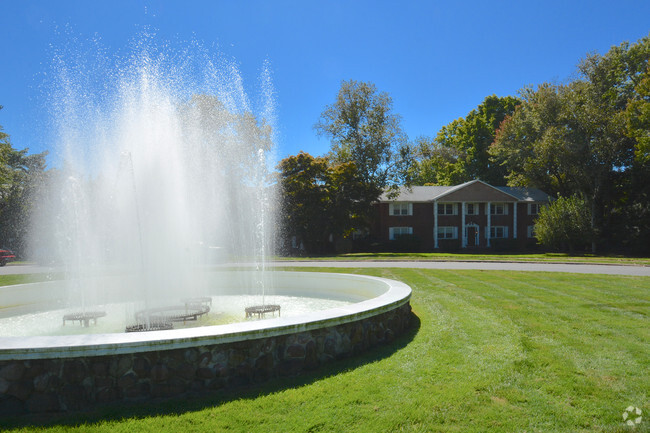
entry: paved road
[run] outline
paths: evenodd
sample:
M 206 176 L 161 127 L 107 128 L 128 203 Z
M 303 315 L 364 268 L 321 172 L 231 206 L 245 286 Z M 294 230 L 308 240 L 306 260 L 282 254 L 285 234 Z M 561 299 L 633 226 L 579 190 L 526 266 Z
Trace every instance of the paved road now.
M 0 268 L 0 275 L 30 274 L 31 273 L 47 273 L 56 271 L 54 268 L 34 265 L 30 265 L 16 264 L 10 263 L 5 266 Z
M 490 262 L 466 261 L 460 262 L 444 261 L 307 261 L 281 261 L 270 263 L 273 266 L 312 267 L 370 268 L 385 268 L 389 267 L 400 268 L 445 269 L 492 270 L 531 271 L 563 272 L 578 273 L 623 275 L 640 276 L 650 276 L 650 266 L 635 266 L 613 265 L 552 263 L 499 262 Z M 25 265 L 10 264 L 0 268 L 0 275 L 57 272 L 54 268 L 32 265 Z

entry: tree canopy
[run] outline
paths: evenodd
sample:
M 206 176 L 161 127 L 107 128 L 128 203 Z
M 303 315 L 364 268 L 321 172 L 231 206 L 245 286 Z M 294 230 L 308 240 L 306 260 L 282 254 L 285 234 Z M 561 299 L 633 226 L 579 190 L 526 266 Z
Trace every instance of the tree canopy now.
M 506 169 L 508 184 L 515 186 L 534 186 L 553 194 L 568 196 L 578 194 L 589 208 L 594 239 L 592 250 L 596 250 L 597 243 L 609 244 L 640 230 L 628 225 L 625 229 L 627 233 L 615 233 L 612 229 L 614 216 L 624 214 L 623 207 L 635 204 L 645 210 L 649 206 L 647 196 L 640 195 L 638 190 L 650 179 L 648 168 L 646 143 L 647 131 L 646 105 L 648 98 L 644 93 L 650 55 L 650 38 L 645 38 L 632 45 L 626 43 L 613 48 L 604 55 L 593 54 L 586 57 L 579 65 L 580 77 L 570 83 L 560 85 L 545 83 L 535 88 L 524 88 L 521 93 L 523 103 L 502 124 L 490 149 L 493 160 Z
M 44 181 L 46 164 L 45 159 L 47 152 L 29 155 L 28 149 L 18 150 L 14 149 L 9 136 L 0 125 L 0 247 L 9 248 L 20 256 L 25 254 L 27 246 L 27 241 L 30 225 L 31 212 L 34 206 L 38 189 Z
M 424 137 L 419 138 L 411 147 L 414 161 L 409 170 L 411 182 L 417 184 L 454 185 L 476 179 L 480 179 L 492 184 L 502 185 L 507 174 L 505 168 L 491 161 L 488 150 L 495 137 L 495 133 L 502 121 L 513 112 L 520 103 L 518 99 L 510 96 L 501 97 L 494 95 L 488 97 L 464 118 L 459 118 L 442 127 L 434 140 Z
M 279 162 L 280 180 L 283 197 L 282 218 L 284 231 L 287 236 L 295 236 L 303 245 L 304 250 L 310 253 L 318 253 L 331 252 L 332 248 L 344 241 L 355 230 L 367 226 L 366 213 L 369 206 L 368 198 L 376 195 L 378 191 L 368 191 L 369 186 L 363 180 L 353 162 L 334 163 L 323 157 L 314 157 L 301 151 L 298 155 L 288 157 Z
M 354 163 L 363 182 L 372 185 L 381 190 L 389 184 L 399 182 L 401 149 L 406 143 L 406 137 L 401 128 L 401 117 L 392 111 L 392 98 L 385 92 L 379 92 L 374 84 L 351 80 L 342 82 L 334 103 L 326 107 L 315 126 L 318 135 L 328 137 L 331 141 L 331 150 L 329 156 L 333 163 Z

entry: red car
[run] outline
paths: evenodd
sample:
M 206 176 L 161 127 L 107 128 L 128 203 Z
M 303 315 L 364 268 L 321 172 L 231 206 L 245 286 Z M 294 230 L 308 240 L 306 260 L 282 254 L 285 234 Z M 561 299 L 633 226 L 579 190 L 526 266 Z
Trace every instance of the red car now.
M 8 250 L 0 250 L 0 266 L 4 266 L 9 262 L 15 260 L 15 257 L 14 253 Z

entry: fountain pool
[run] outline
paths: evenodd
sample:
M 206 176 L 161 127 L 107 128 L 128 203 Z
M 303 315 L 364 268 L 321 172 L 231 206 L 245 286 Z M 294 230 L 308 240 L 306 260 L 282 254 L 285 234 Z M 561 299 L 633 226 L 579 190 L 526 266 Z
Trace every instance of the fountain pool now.
M 282 315 L 221 325 L 207 325 L 169 330 L 129 333 L 84 333 L 73 335 L 0 336 L 0 414 L 54 412 L 82 410 L 111 402 L 144 400 L 161 397 L 171 397 L 211 391 L 226 391 L 243 385 L 250 386 L 272 378 L 298 374 L 315 369 L 330 361 L 356 354 L 375 346 L 389 342 L 408 328 L 411 314 L 409 304 L 411 289 L 401 282 L 366 276 L 303 272 L 274 272 L 275 296 L 304 300 L 301 304 L 318 303 L 323 309 L 291 312 L 292 303 L 283 304 Z M 12 300 L 14 306 L 3 309 L 4 320 L 14 315 L 28 315 L 47 310 L 46 305 L 57 305 L 56 284 L 51 282 L 0 288 L 3 298 Z M 239 293 L 238 281 L 246 281 L 235 273 L 219 272 L 220 287 L 215 287 L 215 301 L 229 291 Z M 57 317 L 57 327 L 63 327 Z

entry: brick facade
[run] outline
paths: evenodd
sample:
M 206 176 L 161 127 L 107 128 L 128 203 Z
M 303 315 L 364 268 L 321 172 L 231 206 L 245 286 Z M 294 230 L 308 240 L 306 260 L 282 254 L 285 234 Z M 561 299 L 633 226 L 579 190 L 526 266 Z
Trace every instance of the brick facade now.
M 498 250 L 527 249 L 536 245 L 536 239 L 531 235 L 539 207 L 548 203 L 548 196 L 541 191 L 533 189 L 506 187 L 495 187 L 480 181 L 474 181 L 456 186 L 413 187 L 409 190 L 404 190 L 396 197 L 383 196 L 375 206 L 375 220 L 371 230 L 371 237 L 391 249 L 391 245 L 396 246 L 405 234 L 414 241 L 420 251 L 457 250 L 471 248 L 488 248 Z

